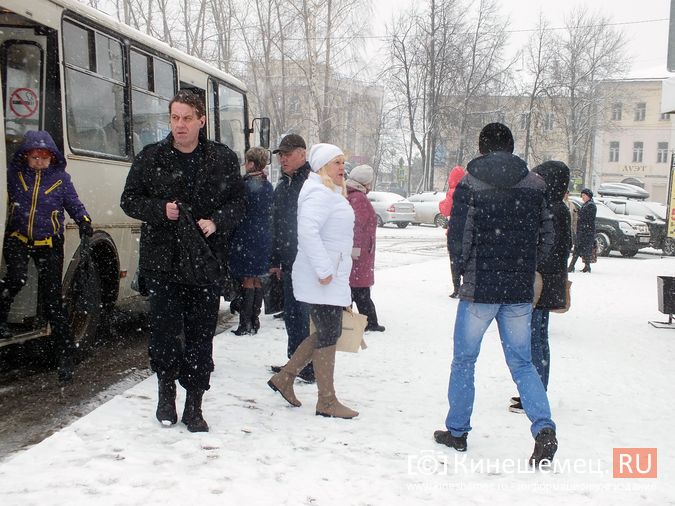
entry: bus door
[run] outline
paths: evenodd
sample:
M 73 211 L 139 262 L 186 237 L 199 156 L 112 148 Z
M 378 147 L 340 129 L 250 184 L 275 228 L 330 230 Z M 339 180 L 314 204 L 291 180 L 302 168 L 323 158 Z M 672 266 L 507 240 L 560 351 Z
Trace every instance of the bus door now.
M 3 105 L 1 112 L 3 130 L 1 137 L 0 159 L 5 169 L 27 130 L 49 130 L 56 142 L 62 146 L 62 135 L 60 129 L 60 106 L 50 107 L 48 102 L 56 103 L 52 98 L 59 89 L 59 74 L 57 70 L 50 80 L 51 93 L 46 86 L 48 70 L 59 69 L 54 54 L 58 54 L 56 47 L 57 39 L 55 31 L 13 13 L 4 11 L 0 16 L 0 74 Z M 33 262 L 29 262 L 28 283 L 15 299 L 8 318 L 8 323 L 15 326 L 17 336 L 41 328 L 44 324 L 37 310 L 38 304 L 37 272 Z M 3 170 L 2 179 L 2 196 L 6 199 L 6 174 Z M 3 213 L 2 217 L 3 229 L 5 224 L 6 203 L 3 199 L 2 207 Z M 4 261 L 0 275 L 4 276 L 5 268 Z M 53 61 L 49 62 L 51 48 Z

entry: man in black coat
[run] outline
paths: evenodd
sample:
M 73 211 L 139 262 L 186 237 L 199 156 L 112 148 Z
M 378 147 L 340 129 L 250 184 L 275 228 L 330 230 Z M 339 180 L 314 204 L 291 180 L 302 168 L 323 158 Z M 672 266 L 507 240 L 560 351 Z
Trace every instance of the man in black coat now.
M 299 193 L 311 170 L 306 158 L 306 145 L 303 138 L 296 134 L 288 134 L 283 138 L 278 147 L 273 153 L 279 156 L 282 173 L 274 192 L 273 229 L 273 241 L 270 273 L 282 278 L 284 289 L 284 320 L 288 337 L 287 355 L 289 359 L 301 343 L 309 334 L 309 307 L 306 303 L 295 300 L 291 274 L 298 248 L 297 225 L 297 210 Z M 303 380 L 314 382 L 314 371 L 311 363 L 298 374 Z M 273 365 L 272 370 L 277 373 L 282 367 Z
M 207 432 L 209 427 L 203 417 L 201 407 L 204 391 L 209 389 L 210 374 L 213 370 L 212 345 L 218 315 L 221 279 L 217 276 L 208 282 L 191 275 L 186 278 L 185 250 L 179 243 L 186 240 L 183 229 L 179 226 L 179 216 L 184 208 L 193 218 L 193 223 L 203 235 L 211 250 L 221 257 L 225 256 L 231 232 L 240 221 L 245 211 L 245 193 L 236 154 L 225 145 L 207 140 L 202 131 L 206 119 L 204 103 L 198 94 L 182 89 L 169 104 L 171 132 L 163 141 L 146 146 L 135 159 L 129 173 L 121 199 L 121 206 L 125 213 L 142 221 L 140 247 L 139 270 L 149 294 L 151 326 L 149 352 L 151 369 L 158 374 L 159 397 L 156 415 L 160 422 L 177 423 L 175 379 L 187 390 L 185 406 L 181 420 L 191 432 Z

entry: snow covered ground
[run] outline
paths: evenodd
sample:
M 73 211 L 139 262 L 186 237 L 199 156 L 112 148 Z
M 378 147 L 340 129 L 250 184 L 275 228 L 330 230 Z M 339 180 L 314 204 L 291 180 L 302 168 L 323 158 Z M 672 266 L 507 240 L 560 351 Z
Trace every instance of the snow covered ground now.
M 379 252 L 374 299 L 387 332 L 367 334 L 368 349 L 357 354 L 339 353 L 336 374 L 337 396 L 362 414 L 352 421 L 315 417 L 316 386 L 300 384 L 295 389 L 304 406 L 294 409 L 267 387 L 268 367 L 285 359 L 286 336 L 281 322 L 265 316 L 258 336 L 237 337 L 228 332 L 215 337 L 216 370 L 203 407 L 212 432 L 192 435 L 180 424 L 165 429 L 155 420 L 156 380 L 153 376 L 35 446 L 0 463 L 0 505 L 9 505 L 298 504 L 331 505 L 485 504 L 614 504 L 675 504 L 674 407 L 675 363 L 675 331 L 650 327 L 648 320 L 665 320 L 657 310 L 656 276 L 675 276 L 675 259 L 639 253 L 635 259 L 601 258 L 590 274 L 572 273 L 573 308 L 566 315 L 551 315 L 552 368 L 549 393 L 560 444 L 553 471 L 531 472 L 526 464 L 533 447 L 527 417 L 507 411 L 510 396 L 517 394 L 505 364 L 494 324 L 487 332 L 476 372 L 476 399 L 468 450 L 464 455 L 433 442 L 432 431 L 442 428 L 447 409 L 446 392 L 451 356 L 451 334 L 457 302 L 448 297 L 449 264 L 443 248 L 429 247 L 429 242 L 445 240 L 439 228 L 378 229 L 381 244 L 400 246 Z M 657 479 L 613 479 L 613 448 L 657 448 Z M 643 471 L 649 462 L 639 462 Z

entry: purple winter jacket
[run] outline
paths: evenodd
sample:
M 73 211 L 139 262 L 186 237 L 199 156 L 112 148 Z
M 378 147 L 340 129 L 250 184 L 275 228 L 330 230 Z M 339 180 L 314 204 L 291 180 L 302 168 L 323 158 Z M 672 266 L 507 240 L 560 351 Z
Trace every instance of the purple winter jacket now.
M 28 131 L 15 153 L 8 167 L 7 179 L 9 204 L 7 234 L 17 232 L 32 240 L 40 240 L 53 236 L 64 235 L 64 208 L 78 224 L 89 216 L 84 206 L 80 201 L 69 174 L 65 172 L 66 160 L 47 131 Z M 55 161 L 46 169 L 38 170 L 30 169 L 25 155 L 32 149 L 46 149 L 52 153 Z

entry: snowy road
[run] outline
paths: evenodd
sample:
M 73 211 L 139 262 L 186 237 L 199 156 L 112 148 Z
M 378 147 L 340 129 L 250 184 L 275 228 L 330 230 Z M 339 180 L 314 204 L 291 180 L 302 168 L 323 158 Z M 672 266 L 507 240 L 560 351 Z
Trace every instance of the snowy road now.
M 468 451 L 462 455 L 434 443 L 432 431 L 442 428 L 447 408 L 446 392 L 452 345 L 451 333 L 457 301 L 447 297 L 449 271 L 442 229 L 411 227 L 404 229 L 378 229 L 378 265 L 373 295 L 385 332 L 367 334 L 368 349 L 358 354 L 339 354 L 335 383 L 340 399 L 362 413 L 351 421 L 314 417 L 315 385 L 298 384 L 296 391 L 304 406 L 293 409 L 266 386 L 268 367 L 285 356 L 286 338 L 282 323 L 266 315 L 259 335 L 238 338 L 226 331 L 214 341 L 215 372 L 203 406 L 212 431 L 207 434 L 190 434 L 182 424 L 162 429 L 154 418 L 156 379 L 148 378 L 37 445 L 0 462 L 0 503 L 4 506 L 114 504 L 137 506 L 198 503 L 205 505 L 240 504 L 392 505 L 443 504 L 596 505 L 675 504 L 675 457 L 670 450 L 675 443 L 672 427 L 675 405 L 671 402 L 675 380 L 675 332 L 650 326 L 648 320 L 665 320 L 657 309 L 656 276 L 675 276 L 675 258 L 640 252 L 633 260 L 615 256 L 600 259 L 590 274 L 572 273 L 572 309 L 566 315 L 551 315 L 551 379 L 549 394 L 560 445 L 554 472 L 529 472 L 526 460 L 533 448 L 527 417 L 508 412 L 508 399 L 515 393 L 494 326 L 487 330 L 476 370 L 476 400 Z M 616 449 L 649 448 L 657 457 L 648 468 L 656 472 L 656 478 L 627 479 L 613 478 Z

